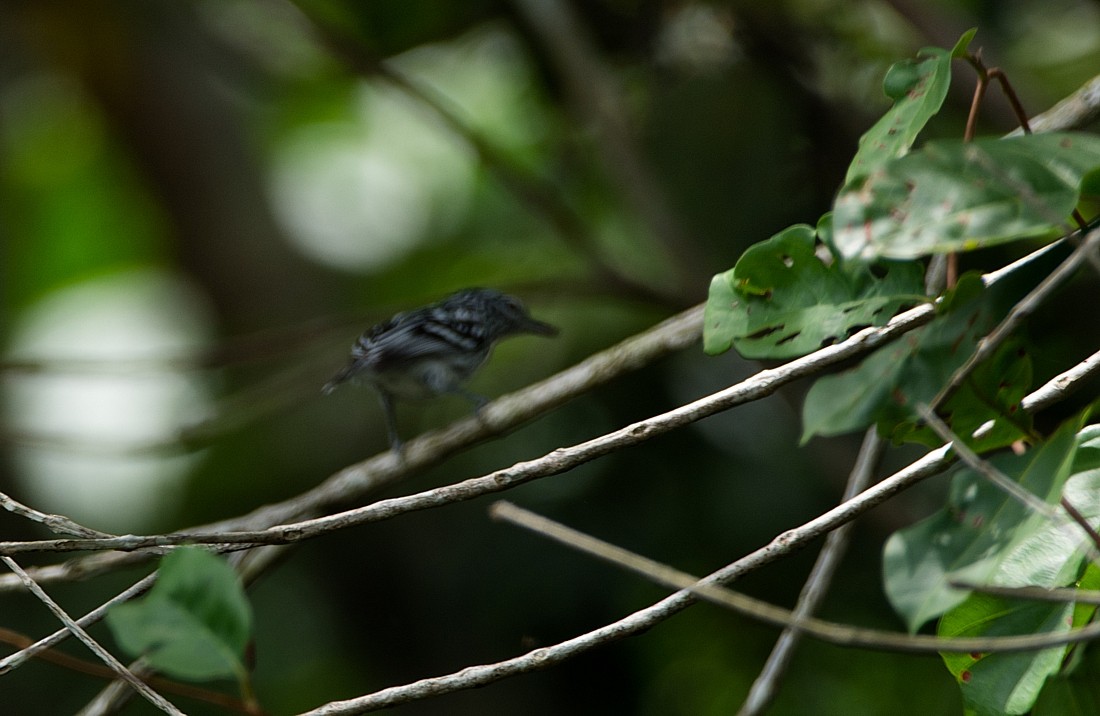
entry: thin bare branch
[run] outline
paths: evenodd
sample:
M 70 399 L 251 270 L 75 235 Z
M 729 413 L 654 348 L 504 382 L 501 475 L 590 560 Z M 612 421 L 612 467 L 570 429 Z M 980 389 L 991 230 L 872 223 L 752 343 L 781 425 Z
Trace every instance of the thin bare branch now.
M 977 584 L 960 580 L 951 582 L 950 586 L 955 589 L 977 592 L 1004 598 L 1036 601 L 1073 602 L 1081 604 L 1100 605 L 1100 591 L 1069 588 L 1048 588 L 1028 586 L 1024 587 L 1011 587 Z
M 499 501 L 490 508 L 492 516 L 541 535 L 561 544 L 642 576 L 664 587 L 688 591 L 700 599 L 724 607 L 755 620 L 797 631 L 811 637 L 842 646 L 908 653 L 963 653 L 977 651 L 984 653 L 1037 650 L 1100 638 L 1100 624 L 1060 633 L 962 638 L 915 635 L 849 626 L 810 617 L 799 617 L 791 611 L 712 583 L 584 533 L 505 501 Z
M 403 461 L 388 451 L 340 470 L 316 487 L 290 499 L 261 507 L 248 514 L 197 527 L 193 531 L 224 531 L 259 529 L 321 513 L 335 506 L 348 504 L 444 461 L 474 443 L 501 435 L 571 399 L 612 381 L 626 373 L 640 368 L 663 356 L 698 342 L 701 336 L 704 305 L 700 304 L 592 356 L 546 380 L 497 399 L 482 409 L 480 416 L 463 419 L 442 430 L 425 434 L 408 442 Z M 68 581 L 85 578 L 147 559 L 147 554 L 92 554 L 60 565 L 33 568 L 30 572 L 39 582 Z M 0 591 L 20 588 L 20 583 L 10 575 L 0 575 Z
M 339 716 L 369 712 L 466 689 L 476 688 L 513 676 L 550 667 L 597 647 L 644 632 L 696 602 L 696 596 L 689 590 L 681 589 L 663 600 L 607 625 L 552 646 L 540 648 L 514 658 L 490 664 L 471 666 L 447 675 L 424 679 L 405 685 L 392 687 L 354 699 L 329 703 L 299 716 Z M 760 550 L 702 579 L 693 582 L 693 586 L 718 585 L 742 573 L 742 564 L 753 560 L 755 555 L 763 555 L 760 559 L 767 561 L 803 544 L 808 532 L 805 525 L 776 538 L 774 551 Z M 922 458 L 920 469 L 906 468 L 905 481 L 929 476 L 920 474 L 923 469 L 939 470 L 951 462 L 944 457 L 945 449 L 941 448 Z M 1071 634 L 1073 638 L 1094 638 L 1100 635 L 1100 624 L 1094 624 Z M 1035 636 L 1025 636 L 1012 639 L 1035 640 Z M 1038 648 L 1033 640 L 1026 648 Z
M 1021 409 L 1030 412 L 1035 412 L 1062 400 L 1079 387 L 1090 377 L 1100 369 L 1100 351 L 1098 351 L 1070 369 L 1056 376 L 1041 387 L 1027 396 L 1021 403 Z
M 851 522 L 839 527 L 828 534 L 824 545 L 799 596 L 791 617 L 797 621 L 812 616 L 824 598 L 836 569 L 847 550 L 853 526 Z M 779 637 L 763 668 L 753 684 L 739 712 L 739 716 L 753 716 L 764 712 L 775 698 L 778 684 L 784 675 L 800 639 L 800 632 L 788 625 Z M 842 501 L 853 498 L 870 484 L 875 468 L 885 451 L 886 441 L 877 434 L 877 429 L 873 427 L 865 433 L 858 456 L 848 479 Z
M 1100 551 L 1093 540 L 1095 532 L 1075 509 L 1071 508 L 1062 512 L 1009 477 L 988 461 L 983 459 L 953 433 L 948 426 L 925 405 L 919 404 L 915 407 L 919 415 L 937 435 L 947 443 L 953 445 L 956 453 L 969 468 L 1032 511 L 1060 526 L 1071 524 L 1081 529 L 1088 539 L 1087 548 L 1089 559 L 1095 562 L 1100 561 Z
M 1017 302 L 1002 321 L 988 334 L 979 341 L 976 349 L 968 358 L 953 374 L 949 380 L 932 400 L 929 407 L 934 410 L 941 406 L 958 388 L 980 363 L 992 355 L 995 351 L 1027 317 L 1031 315 L 1045 299 L 1074 274 L 1077 270 L 1100 245 L 1100 230 L 1094 230 L 1088 234 L 1084 241 L 1057 267 L 1021 300 Z
M 32 658 L 55 646 L 70 635 L 70 630 L 63 628 L 50 635 L 39 640 L 15 653 L 9 655 L 0 660 L 0 676 L 17 668 Z M 101 620 L 112 606 L 122 603 L 142 594 L 150 588 L 155 581 L 156 577 L 155 573 L 146 576 L 133 585 L 77 620 L 76 624 L 83 628 L 87 627 Z
M 1031 130 L 1036 133 L 1059 131 L 1083 128 L 1100 119 L 1100 74 L 1087 82 L 1073 94 L 1061 101 L 1049 110 L 1030 119 Z M 1020 134 L 1024 130 L 1020 129 L 1012 134 Z
M 34 509 L 12 498 L 4 493 L 0 493 L 0 507 L 14 514 L 42 524 L 54 533 L 85 538 L 102 538 L 114 536 L 107 533 L 92 529 L 79 524 L 69 518 L 62 515 L 44 513 Z
M 164 712 L 176 716 L 184 716 L 177 708 L 139 679 L 120 662 L 100 645 L 75 621 L 9 556 L 0 556 L 0 560 L 19 577 L 26 588 L 37 598 L 65 625 L 67 629 L 83 643 L 121 678 L 153 705 Z
M 693 604 L 695 600 L 690 592 L 683 590 L 617 621 L 553 646 L 545 647 L 511 659 L 487 665 L 471 666 L 444 676 L 427 678 L 405 685 L 392 687 L 348 702 L 336 702 L 309 712 L 309 716 L 359 713 L 393 706 L 433 696 L 486 685 L 502 679 L 555 665 L 610 642 L 644 632 Z M 837 507 L 807 523 L 779 535 L 768 544 L 710 575 L 700 582 L 718 584 L 733 580 L 779 559 L 849 522 L 894 495 L 929 477 L 941 473 L 954 463 L 951 445 L 946 445 L 931 452 Z M 1077 366 L 1054 378 L 1031 395 L 1046 396 L 1057 393 L 1063 396 L 1071 392 L 1074 380 L 1080 380 L 1089 373 Z M 1028 405 L 1030 396 L 1021 405 Z M 1051 404 L 1044 399 L 1043 406 Z
M 733 386 L 665 413 L 570 447 L 558 449 L 540 458 L 520 463 L 484 476 L 403 497 L 384 500 L 362 507 L 318 518 L 258 530 L 227 532 L 189 532 L 149 536 L 130 535 L 103 539 L 69 539 L 0 543 L 0 554 L 14 554 L 37 551 L 121 550 L 128 551 L 190 543 L 224 545 L 288 544 L 349 527 L 389 519 L 409 512 L 438 507 L 502 491 L 536 479 L 565 472 L 611 452 L 637 444 L 735 406 L 771 395 L 784 385 L 856 355 L 864 353 L 928 322 L 935 315 L 931 304 L 923 304 L 896 317 L 884 327 L 865 329 L 839 344 L 827 347 L 775 369 L 764 370 Z M 485 415 L 486 422 L 492 422 L 492 415 Z

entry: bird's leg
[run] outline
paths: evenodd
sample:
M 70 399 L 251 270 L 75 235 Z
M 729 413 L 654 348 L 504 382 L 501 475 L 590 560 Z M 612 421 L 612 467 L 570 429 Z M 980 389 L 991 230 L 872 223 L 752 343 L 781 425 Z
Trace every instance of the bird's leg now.
M 385 416 L 389 441 L 392 451 L 400 455 L 403 449 L 403 442 L 398 433 L 395 406 L 393 396 L 388 392 L 384 390 L 379 390 L 378 392 Z
M 471 401 L 474 406 L 474 413 L 478 420 L 482 422 L 482 411 L 486 405 L 490 402 L 490 399 L 484 396 L 461 389 L 455 389 L 455 393 Z
M 484 396 L 461 389 L 455 389 L 452 392 L 463 397 L 473 403 L 475 414 L 479 414 L 482 410 L 490 401 L 490 399 Z

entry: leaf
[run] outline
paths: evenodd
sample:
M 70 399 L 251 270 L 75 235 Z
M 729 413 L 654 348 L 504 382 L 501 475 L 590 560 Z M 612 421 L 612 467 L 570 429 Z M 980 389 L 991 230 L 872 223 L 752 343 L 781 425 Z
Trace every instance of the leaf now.
M 946 97 L 950 83 L 952 54 L 938 48 L 925 48 L 919 51 L 916 59 L 909 59 L 896 63 L 889 68 L 883 82 L 884 93 L 894 101 L 892 107 L 861 137 L 856 155 L 850 165 L 845 180 L 845 184 L 871 173 L 886 161 L 906 154 L 920 132 L 931 118 L 939 111 Z
M 1073 644 L 1035 652 L 1001 653 L 942 654 L 946 666 L 959 683 L 967 708 L 977 714 L 1020 714 L 1028 712 L 1049 684 L 1048 678 L 1059 673 Z M 1094 605 L 1053 602 L 1034 602 L 1004 599 L 975 593 L 958 607 L 945 614 L 938 627 L 938 635 L 946 637 L 968 637 L 1025 634 L 1057 634 L 1086 625 L 1096 610 Z M 1080 589 L 1093 590 L 1100 584 L 1100 569 L 1090 565 L 1075 586 Z
M 1032 707 L 1048 676 L 1058 671 L 1067 649 L 1063 646 L 1039 651 L 982 655 L 953 654 L 944 656 L 944 661 L 960 685 L 966 707 L 973 713 L 983 716 L 1026 713 Z M 941 621 L 938 632 L 940 636 L 950 637 L 1053 633 L 1063 632 L 1068 629 L 1074 605 L 1054 602 L 1024 602 L 1004 600 L 976 593 L 960 606 L 947 613 Z
M 748 249 L 732 269 L 712 279 L 705 315 L 704 348 L 710 354 L 721 353 L 734 345 L 743 356 L 750 358 L 787 358 L 807 354 L 827 344 L 847 337 L 854 329 L 886 323 L 901 307 L 921 300 L 921 267 L 916 264 L 889 263 L 880 279 L 863 266 L 857 264 L 849 274 L 835 262 L 827 265 L 815 253 L 815 230 L 807 225 L 795 225 Z
M 202 548 L 184 547 L 172 551 L 162 560 L 158 580 L 145 598 L 113 607 L 107 615 L 107 622 L 120 646 L 132 656 L 144 655 L 156 669 L 179 678 L 203 680 L 225 677 L 241 679 L 245 676 L 244 655 L 251 633 L 251 609 L 235 572 L 224 560 Z
M 962 59 L 966 57 L 968 53 L 968 48 L 977 32 L 977 26 L 966 31 L 960 38 L 950 53 L 952 58 L 957 59 Z
M 834 204 L 834 243 L 843 257 L 870 260 L 878 258 L 911 259 L 927 254 L 964 251 L 1043 234 L 1059 228 L 1075 209 L 1083 180 L 1100 166 L 1100 137 L 1070 132 L 993 139 L 933 142 L 905 156 L 882 163 L 869 174 L 856 177 L 842 188 Z
M 969 469 L 961 469 L 953 478 L 948 505 L 934 515 L 891 536 L 884 547 L 884 585 L 888 599 L 912 631 L 965 601 L 970 593 L 950 586 L 953 581 L 1004 586 L 1062 586 L 1075 580 L 1084 558 L 1081 548 L 1084 537 L 1077 526 L 1053 524 L 1048 518 L 1033 512 Z M 1076 434 L 1084 418 L 1067 422 L 1046 442 L 1026 455 L 1001 454 L 988 461 L 1046 503 L 1055 505 L 1064 494 L 1088 518 L 1100 517 L 1100 469 L 1073 473 L 1076 447 L 1096 438 L 1096 426 Z
M 1030 436 L 1032 421 L 1031 415 L 1020 411 L 1021 401 L 1030 390 L 1032 383 L 1032 367 L 1029 355 L 1018 342 L 1010 340 L 1000 346 L 992 357 L 978 366 L 971 375 L 938 411 L 954 433 L 964 439 L 969 447 L 976 452 L 983 452 L 1003 447 Z M 888 432 L 895 443 L 913 442 L 936 448 L 943 442 L 934 431 L 918 420 L 905 420 L 900 423 L 885 423 L 881 425 L 883 432 Z M 972 438 L 973 433 L 992 420 L 992 425 L 979 439 Z
M 808 392 L 803 408 L 803 444 L 815 435 L 830 436 L 859 430 L 878 422 L 883 432 L 889 434 L 897 423 L 908 420 L 913 416 L 912 405 L 930 401 L 959 366 L 968 358 L 977 342 L 995 322 L 997 314 L 978 276 L 966 275 L 940 307 L 941 314 L 931 323 L 906 335 L 873 353 L 854 369 L 819 379 Z

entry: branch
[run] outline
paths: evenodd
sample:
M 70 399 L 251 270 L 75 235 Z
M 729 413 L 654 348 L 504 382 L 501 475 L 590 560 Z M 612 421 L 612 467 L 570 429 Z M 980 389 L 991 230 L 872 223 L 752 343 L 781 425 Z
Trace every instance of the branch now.
M 302 716 L 327 716 L 376 710 L 446 693 L 483 686 L 505 678 L 552 666 L 614 641 L 645 632 L 695 603 L 696 599 L 690 591 L 681 590 L 650 606 L 609 624 L 555 645 L 538 649 L 514 658 L 492 664 L 467 667 L 451 674 L 423 679 L 409 684 L 392 687 L 349 701 L 327 704 Z M 779 535 L 768 544 L 698 581 L 699 584 L 719 584 L 733 580 L 788 555 L 873 508 L 895 494 L 927 478 L 940 473 L 954 462 L 949 444 L 931 452 L 851 499 L 813 520 Z M 1045 394 L 1052 383 L 1063 384 L 1065 375 L 1076 372 L 1075 368 L 1053 379 L 1033 394 Z
M 259 530 L 226 532 L 190 532 L 148 536 L 125 536 L 100 539 L 68 539 L 19 542 L 0 542 L 0 554 L 15 554 L 35 551 L 136 550 L 190 543 L 224 545 L 289 544 L 350 527 L 393 518 L 406 513 L 465 501 L 511 488 L 536 479 L 562 473 L 609 453 L 637 444 L 735 406 L 771 395 L 784 385 L 857 355 L 865 353 L 930 321 L 935 314 L 932 304 L 923 304 L 897 316 L 884 327 L 864 329 L 841 343 L 830 346 L 774 369 L 764 370 L 733 386 L 678 408 L 571 447 L 560 448 L 540 458 L 520 463 L 484 476 L 403 497 L 382 500 L 366 506 L 318 518 Z M 486 415 L 486 422 L 492 423 L 492 415 Z M 389 455 L 388 460 L 397 461 L 397 457 Z M 475 418 L 465 423 L 478 423 Z
M 954 445 L 955 452 L 969 468 L 1030 510 L 1044 517 L 1059 526 L 1073 524 L 1082 529 L 1089 540 L 1087 551 L 1090 561 L 1100 562 L 1100 544 L 1097 540 L 1097 534 L 1084 517 L 1063 497 L 1061 505 L 1067 514 L 1064 514 L 995 467 L 992 463 L 983 459 L 964 442 L 959 440 L 945 423 L 925 405 L 919 403 L 916 408 L 919 415 L 938 436 L 946 442 Z
M 1072 253 L 1023 298 L 1015 304 L 1006 317 L 988 334 L 979 341 L 976 349 L 953 374 L 950 379 L 932 400 L 929 407 L 934 410 L 941 406 L 979 364 L 991 355 L 1027 317 L 1031 315 L 1046 298 L 1064 282 L 1070 278 L 1100 244 L 1100 230 L 1094 230 L 1088 234 L 1085 240 L 1076 247 Z
M 100 539 L 67 539 L 0 543 L 0 554 L 16 554 L 36 551 L 145 550 L 192 543 L 244 548 L 262 544 L 290 544 L 345 528 L 388 519 L 410 512 L 473 499 L 566 471 L 614 451 L 631 446 L 735 406 L 771 395 L 784 385 L 871 350 L 930 321 L 935 315 L 934 305 L 927 302 L 894 317 L 886 326 L 866 328 L 845 340 L 773 369 L 764 370 L 729 388 L 676 409 L 579 444 L 483 476 L 404 497 L 392 499 L 314 519 L 277 524 L 382 487 L 418 469 L 440 462 L 444 456 L 478 439 L 504 432 L 522 421 L 624 371 L 623 363 L 645 362 L 645 357 L 668 352 L 663 337 L 678 346 L 697 341 L 699 306 L 543 382 L 489 404 L 480 415 L 460 421 L 444 431 L 419 437 L 408 444 L 404 459 L 390 452 L 342 471 L 317 488 L 291 500 L 258 510 L 250 515 L 190 531 L 150 536 L 125 536 Z M 1050 245 L 982 278 L 989 286 L 1050 250 Z M 247 529 L 259 522 L 261 529 Z
M 3 493 L 0 493 L 0 507 L 14 514 L 42 524 L 54 533 L 86 538 L 99 538 L 112 536 L 107 533 L 92 529 L 79 524 L 69 518 L 62 515 L 44 513 L 23 504 Z
M 792 615 L 792 621 L 799 621 L 811 616 L 824 598 L 836 569 L 847 550 L 853 525 L 851 521 L 830 532 L 801 592 Z M 778 639 L 761 672 L 753 684 L 739 712 L 739 716 L 753 716 L 764 712 L 774 699 L 777 685 L 785 671 L 800 640 L 800 632 L 789 624 Z M 861 448 L 849 477 L 842 500 L 846 501 L 854 497 L 870 484 L 874 470 L 885 450 L 886 441 L 877 434 L 876 428 L 872 427 L 865 434 Z
M 160 691 L 190 698 L 219 706 L 228 711 L 248 714 L 252 712 L 242 700 L 231 695 L 156 676 L 144 680 L 151 686 Z M 86 674 L 97 678 L 110 680 L 115 684 L 117 675 L 113 670 L 96 662 L 73 656 L 57 650 L 46 650 L 34 655 L 39 659 L 77 673 Z M 0 642 L 23 648 L 31 647 L 31 640 L 20 633 L 0 627 Z
M 1061 101 L 1049 110 L 1032 118 L 1029 122 L 1031 129 L 1034 133 L 1061 131 L 1086 127 L 1100 118 L 1100 74 L 1087 82 L 1073 94 Z M 1018 129 L 1013 134 L 1021 134 L 1023 129 Z
M 68 630 L 81 641 L 119 676 L 152 704 L 165 713 L 175 716 L 183 716 L 183 713 L 139 679 L 112 655 L 101 646 L 54 601 L 44 591 L 14 560 L 6 556 L 0 556 L 1 560 L 17 575 L 27 589 L 36 597 L 65 625 Z
M 430 432 L 407 442 L 404 460 L 399 460 L 389 451 L 341 470 L 313 489 L 287 500 L 261 507 L 248 514 L 196 527 L 194 531 L 242 530 L 261 529 L 323 512 L 329 508 L 355 501 L 437 464 L 475 443 L 503 434 L 571 399 L 612 381 L 626 373 L 640 368 L 663 356 L 698 342 L 702 328 L 703 304 L 681 313 L 586 359 L 546 380 L 497 399 L 482 409 L 480 416 L 463 419 L 442 430 Z M 85 578 L 147 559 L 147 555 L 101 554 L 81 558 L 64 564 L 35 568 L 30 571 L 39 582 L 66 581 Z M 0 578 L 0 591 L 20 588 L 19 581 L 2 574 Z
M 809 617 L 799 617 L 793 612 L 712 583 L 573 529 L 507 502 L 499 501 L 489 509 L 492 517 L 526 529 L 576 550 L 640 575 L 662 586 L 688 591 L 700 599 L 724 607 L 755 620 L 793 630 L 832 644 L 894 652 L 926 654 L 947 653 L 1032 651 L 1100 638 L 1100 623 L 1060 633 L 980 637 L 944 637 L 908 634 L 848 626 Z
M 68 637 L 70 633 L 68 629 L 63 628 L 50 635 L 0 660 L 0 676 L 11 671 L 56 645 Z M 87 627 L 101 620 L 110 608 L 117 604 L 125 602 L 142 594 L 150 588 L 156 579 L 156 573 L 147 576 L 122 592 L 77 620 L 76 624 L 82 628 Z

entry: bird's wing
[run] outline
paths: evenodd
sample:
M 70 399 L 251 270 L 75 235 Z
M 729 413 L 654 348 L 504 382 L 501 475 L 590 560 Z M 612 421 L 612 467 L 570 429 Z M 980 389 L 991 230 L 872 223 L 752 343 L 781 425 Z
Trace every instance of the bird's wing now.
M 399 315 L 371 329 L 360 338 L 353 350 L 354 356 L 377 370 L 385 370 L 390 366 L 403 364 L 409 361 L 455 353 L 475 353 L 486 347 L 489 341 L 480 321 L 455 320 L 453 315 L 445 317 L 436 316 L 434 311 L 416 311 Z

